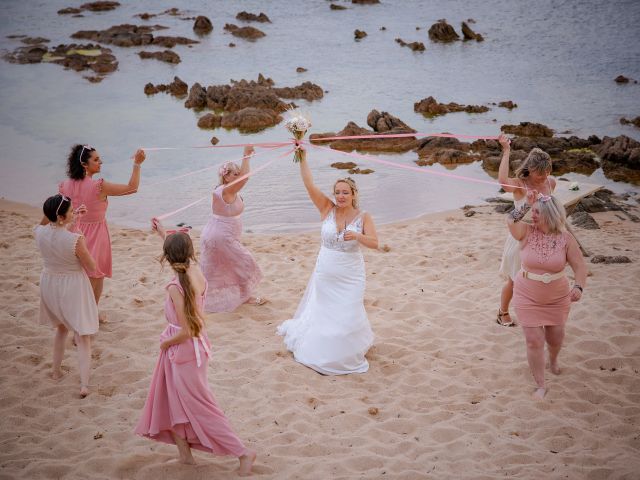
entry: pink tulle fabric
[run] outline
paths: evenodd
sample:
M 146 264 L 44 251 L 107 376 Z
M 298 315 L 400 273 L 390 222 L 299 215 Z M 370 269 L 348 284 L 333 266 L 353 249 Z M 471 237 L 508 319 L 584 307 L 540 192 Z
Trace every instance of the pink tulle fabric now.
M 68 179 L 59 184 L 59 193 L 71 198 L 72 208 L 77 208 L 83 204 L 87 207 L 87 213 L 75 219 L 77 230 L 85 236 L 87 246 L 96 263 L 97 267 L 95 272 L 87 272 L 88 276 L 92 278 L 112 277 L 112 254 L 110 237 L 105 215 L 108 205 L 108 199 L 100 197 L 103 179 L 95 180 L 88 176 L 81 180 Z
M 170 444 L 175 444 L 172 432 L 186 440 L 191 448 L 208 452 L 218 455 L 231 455 L 239 457 L 246 452 L 244 445 L 234 432 L 228 420 L 218 405 L 214 396 L 209 387 L 207 378 L 208 354 L 210 343 L 204 328 L 201 337 L 194 342 L 193 338 L 160 352 L 153 374 L 148 395 L 139 421 L 135 429 L 135 433 L 150 439 Z M 176 335 L 181 329 L 174 306 L 168 291 L 165 300 L 165 314 L 168 324 L 160 337 L 161 342 Z M 182 291 L 179 281 L 175 278 L 166 286 L 175 285 Z M 200 366 L 197 365 L 196 344 L 202 360 Z M 204 295 L 198 299 L 200 309 L 204 300 Z
M 209 285 L 205 306 L 205 312 L 231 312 L 248 300 L 262 278 L 262 272 L 249 251 L 240 241 L 242 230 L 241 213 L 245 209 L 241 198 L 238 194 L 234 202 L 227 204 L 222 197 L 222 185 L 214 190 L 212 204 L 212 216 L 202 232 L 201 241 L 200 265 Z

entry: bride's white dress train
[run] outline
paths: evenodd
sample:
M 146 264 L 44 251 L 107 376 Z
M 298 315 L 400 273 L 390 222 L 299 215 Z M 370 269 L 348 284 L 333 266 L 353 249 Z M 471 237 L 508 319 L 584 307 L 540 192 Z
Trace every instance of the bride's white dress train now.
M 344 241 L 344 232 L 338 232 L 335 220 L 335 209 L 332 209 L 323 222 L 321 232 L 321 245 L 316 264 L 303 297 L 293 318 L 282 323 L 277 330 L 278 334 L 283 335 L 286 347 L 294 354 L 295 360 L 323 374 L 334 375 L 366 372 L 370 366 L 364 356 L 372 344 L 374 337 L 363 304 L 365 285 L 365 270 L 363 257 L 357 240 Z M 363 222 L 361 213 L 346 229 L 362 233 Z

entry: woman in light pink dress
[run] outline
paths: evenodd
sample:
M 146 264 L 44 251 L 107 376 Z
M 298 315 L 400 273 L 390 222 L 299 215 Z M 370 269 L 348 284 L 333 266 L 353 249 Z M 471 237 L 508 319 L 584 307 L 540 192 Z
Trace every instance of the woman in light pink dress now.
M 135 433 L 157 441 L 177 445 L 181 463 L 196 464 L 191 453 L 192 448 L 220 455 L 232 455 L 238 457 L 240 464 L 238 473 L 244 476 L 249 475 L 256 456 L 255 452 L 247 449 L 235 434 L 209 387 L 207 377 L 207 368 L 211 347 L 205 328 L 202 308 L 207 290 L 207 281 L 197 264 L 191 239 L 187 233 L 179 232 L 166 235 L 163 226 L 155 219 L 154 227 L 164 239 L 162 262 L 167 261 L 177 276 L 166 285 L 165 314 L 168 324 L 160 336 L 160 353 L 151 381 L 150 390 L 140 419 L 135 429 Z
M 558 358 L 564 337 L 564 326 L 568 316 L 571 302 L 580 300 L 586 282 L 587 272 L 585 263 L 577 242 L 571 233 L 567 231 L 564 206 L 554 197 L 540 194 L 531 190 L 527 195 L 527 203 L 521 208 L 513 210 L 508 217 L 508 226 L 511 234 L 520 244 L 521 269 L 515 279 L 513 303 L 525 336 L 528 362 L 536 384 L 534 398 L 543 399 L 546 393 L 545 378 L 545 343 L 547 344 L 550 370 L 556 375 L 560 373 Z M 570 286 L 564 270 L 567 263 L 572 267 L 575 279 L 574 285 Z M 520 222 L 530 207 L 532 210 L 533 226 Z
M 96 265 L 88 250 L 84 236 L 80 233 L 73 233 L 68 230 L 75 218 L 70 199 L 58 194 L 47 199 L 43 206 L 44 216 L 40 224 L 34 228 L 35 239 L 43 259 L 44 266 L 40 279 L 40 323 L 53 325 L 56 329 L 53 352 L 52 378 L 56 380 L 62 377 L 61 364 L 65 349 L 65 340 L 70 329 L 76 333 L 80 379 L 80 395 L 83 399 L 88 395 L 91 357 L 91 335 L 98 332 L 98 312 L 90 283 L 85 270 L 94 270 Z
M 253 292 L 262 278 L 261 270 L 248 250 L 240 241 L 242 230 L 241 215 L 244 209 L 244 204 L 239 192 L 249 179 L 236 180 L 250 171 L 249 160 L 253 152 L 253 147 L 245 147 L 241 168 L 232 162 L 225 163 L 219 170 L 220 183 L 213 192 L 212 205 L 212 216 L 202 232 L 200 245 L 201 257 L 200 264 L 209 284 L 209 288 L 205 304 L 205 311 L 213 313 L 220 312 L 231 312 L 244 303 L 262 306 L 267 299 L 252 296 Z
M 59 193 L 71 198 L 74 208 L 84 204 L 87 209 L 87 213 L 77 220 L 77 228 L 85 236 L 88 248 L 96 262 L 96 268 L 88 273 L 97 305 L 101 296 L 105 277 L 112 278 L 112 258 L 110 237 L 105 217 L 108 204 L 107 196 L 118 196 L 131 194 L 136 192 L 140 182 L 140 168 L 145 159 L 145 154 L 143 150 L 137 150 L 134 156 L 133 170 L 129 182 L 125 184 L 117 184 L 108 182 L 103 179 L 94 180 L 93 176 L 101 171 L 102 160 L 95 148 L 85 145 L 75 145 L 72 149 L 68 158 L 67 173 L 69 178 L 59 184 Z

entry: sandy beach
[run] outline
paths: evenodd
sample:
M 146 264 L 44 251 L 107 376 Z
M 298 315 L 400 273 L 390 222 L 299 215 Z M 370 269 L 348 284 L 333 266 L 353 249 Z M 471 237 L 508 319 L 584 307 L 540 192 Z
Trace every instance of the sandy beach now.
M 510 478 L 633 479 L 640 470 L 640 260 L 640 225 L 608 211 L 594 215 L 600 230 L 576 230 L 581 241 L 593 254 L 629 256 L 631 264 L 587 264 L 591 274 L 582 301 L 573 305 L 561 358 L 562 375 L 548 375 L 549 391 L 544 403 L 531 400 L 532 385 L 521 328 L 503 328 L 494 323 L 502 282 L 497 272 L 506 233 L 504 217 L 487 204 L 474 207 L 476 214 L 467 218 L 461 209 L 379 227 L 381 243 L 389 245 L 390 252 L 366 251 L 367 283 L 365 305 L 377 340 L 367 356 L 371 370 L 363 375 L 324 377 L 293 361 L 274 329 L 293 314 L 315 263 L 319 232 L 272 235 L 247 234 L 242 238 L 263 269 L 264 279 L 257 293 L 271 299 L 264 307 L 244 306 L 231 314 L 207 315 L 207 330 L 214 346 L 208 378 L 219 403 L 246 445 L 257 451 L 256 479 L 483 479 Z M 3 200 L 0 204 L 1 366 L 0 479 L 66 478 L 71 479 L 233 479 L 238 460 L 195 452 L 197 467 L 168 463 L 177 455 L 174 447 L 135 436 L 132 432 L 143 405 L 158 350 L 158 337 L 164 326 L 164 286 L 172 274 L 156 262 L 162 243 L 151 232 L 111 226 L 115 275 L 106 282 L 101 307 L 109 317 L 94 339 L 91 395 L 80 400 L 76 353 L 70 342 L 62 365 L 67 374 L 59 383 L 49 379 L 53 330 L 37 323 L 41 262 L 31 230 L 42 216 L 37 209 Z

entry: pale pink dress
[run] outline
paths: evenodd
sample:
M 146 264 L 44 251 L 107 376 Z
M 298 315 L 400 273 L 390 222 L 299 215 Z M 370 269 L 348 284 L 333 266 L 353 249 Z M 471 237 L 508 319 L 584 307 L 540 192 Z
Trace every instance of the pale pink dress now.
M 204 328 L 200 336 L 170 347 L 165 351 L 161 351 L 151 380 L 150 389 L 139 421 L 135 429 L 136 434 L 164 443 L 175 444 L 170 431 L 187 441 L 191 448 L 219 455 L 242 456 L 247 450 L 233 431 L 228 420 L 217 404 L 214 396 L 209 387 L 207 377 L 208 358 L 210 354 L 210 343 Z M 160 337 L 160 342 L 175 336 L 181 329 L 169 291 L 165 299 L 165 314 L 168 324 Z M 178 279 L 174 278 L 165 288 L 175 284 L 184 295 Z M 207 288 L 198 300 L 198 308 L 202 308 Z
M 202 231 L 201 240 L 200 266 L 209 284 L 209 288 L 205 304 L 205 312 L 231 312 L 247 301 L 262 278 L 262 272 L 249 251 L 240 241 L 242 230 L 241 214 L 245 208 L 242 199 L 239 194 L 233 203 L 227 204 L 222 197 L 223 186 L 219 186 L 213 191 L 212 208 L 212 216 Z
M 93 291 L 86 273 L 80 261 L 76 255 L 76 245 L 82 234 L 69 232 L 66 228 L 52 224 L 35 226 L 34 231 L 36 243 L 41 253 L 44 264 L 40 279 L 40 305 L 39 320 L 41 324 L 48 324 L 56 327 L 61 324 L 80 335 L 90 335 L 98 332 L 98 311 Z
M 85 237 L 88 249 L 95 261 L 97 268 L 95 272 L 87 272 L 89 277 L 94 278 L 112 277 L 112 254 L 110 237 L 105 217 L 108 204 L 108 200 L 101 197 L 103 179 L 95 180 L 87 176 L 81 180 L 68 179 L 59 184 L 59 193 L 71 198 L 72 207 L 76 208 L 83 204 L 87 207 L 87 213 L 76 218 L 76 224 L 78 229 Z
M 514 281 L 514 292 L 513 303 L 520 324 L 524 327 L 555 326 L 564 325 L 568 317 L 571 302 L 569 282 L 566 276 L 547 283 L 523 277 L 521 271 Z M 544 234 L 533 226 L 529 226 L 526 237 L 520 242 L 520 256 L 522 263 L 522 269 L 537 274 L 563 272 L 567 263 L 568 231 L 560 234 Z

